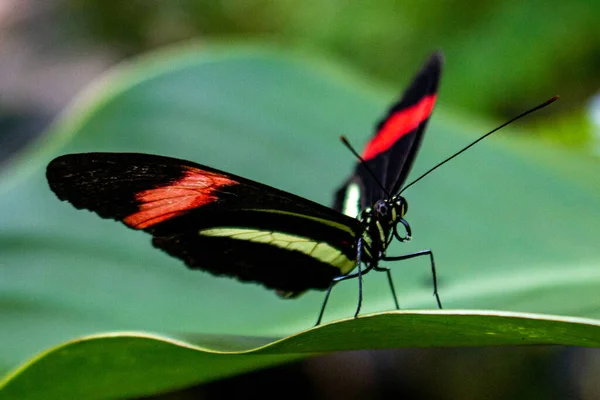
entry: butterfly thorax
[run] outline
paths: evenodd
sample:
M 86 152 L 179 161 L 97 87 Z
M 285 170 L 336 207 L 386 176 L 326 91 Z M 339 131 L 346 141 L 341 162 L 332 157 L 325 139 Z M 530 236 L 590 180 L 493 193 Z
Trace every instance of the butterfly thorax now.
M 400 194 L 387 199 L 378 200 L 372 207 L 367 208 L 361 212 L 359 219 L 363 225 L 363 232 L 362 236 L 363 240 L 364 255 L 363 260 L 367 261 L 372 260 L 379 260 L 384 256 L 387 248 L 394 237 L 401 241 L 410 240 L 410 227 L 407 221 L 403 219 L 407 211 L 408 207 L 406 200 Z M 397 230 L 397 226 L 401 223 L 406 231 L 406 236 L 400 236 Z

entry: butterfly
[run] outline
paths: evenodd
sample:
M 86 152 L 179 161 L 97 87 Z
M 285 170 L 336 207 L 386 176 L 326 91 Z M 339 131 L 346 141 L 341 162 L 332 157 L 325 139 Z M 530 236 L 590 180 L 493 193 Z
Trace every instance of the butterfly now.
M 61 155 L 47 165 L 46 175 L 50 188 L 60 200 L 67 201 L 77 208 L 93 211 L 101 217 L 120 221 L 130 228 L 152 234 L 152 245 L 183 261 L 189 268 L 203 270 L 218 276 L 234 277 L 243 282 L 258 282 L 285 298 L 294 298 L 310 289 L 328 290 L 316 324 L 321 322 L 330 291 L 336 283 L 346 279 L 359 278 L 359 300 L 355 316 L 359 314 L 362 301 L 362 275 L 372 270 L 386 272 L 396 307 L 398 303 L 389 269 L 379 263 L 424 256 L 429 258 L 433 276 L 434 295 L 440 308 L 433 253 L 429 250 L 393 257 L 386 256 L 386 249 L 394 239 L 404 242 L 410 239 L 411 229 L 404 217 L 408 209 L 407 201 L 400 193 L 421 144 L 425 129 L 435 104 L 442 65 L 442 54 L 434 53 L 414 78 L 410 86 L 377 126 L 374 136 L 367 144 L 352 174 L 335 193 L 333 208 L 327 207 L 296 195 L 229 173 L 181 159 L 138 153 L 86 153 Z

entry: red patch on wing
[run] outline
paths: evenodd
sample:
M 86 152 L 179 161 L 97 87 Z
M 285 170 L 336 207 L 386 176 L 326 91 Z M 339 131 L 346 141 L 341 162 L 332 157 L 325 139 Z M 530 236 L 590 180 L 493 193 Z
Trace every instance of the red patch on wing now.
M 397 112 L 390 116 L 376 135 L 367 145 L 362 156 L 365 161 L 371 159 L 392 147 L 394 143 L 402 137 L 415 129 L 424 121 L 429 117 L 434 107 L 436 99 L 436 93 L 423 98 L 420 102 L 413 106 Z
M 186 168 L 185 176 L 169 185 L 139 192 L 136 196 L 136 200 L 140 203 L 138 211 L 125 218 L 123 222 L 134 229 L 143 229 L 180 215 L 189 210 L 200 207 L 218 199 L 214 192 L 223 186 L 239 184 L 225 176 L 193 168 Z

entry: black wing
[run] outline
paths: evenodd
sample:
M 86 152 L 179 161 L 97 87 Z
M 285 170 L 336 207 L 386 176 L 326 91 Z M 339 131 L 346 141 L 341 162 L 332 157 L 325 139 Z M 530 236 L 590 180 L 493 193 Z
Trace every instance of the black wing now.
M 104 218 L 115 219 L 134 229 L 143 230 L 153 235 L 153 245 L 182 260 L 191 268 L 205 270 L 217 275 L 233 276 L 243 281 L 254 281 L 276 290 L 283 296 L 290 297 L 309 289 L 327 289 L 333 277 L 348 273 L 356 264 L 356 243 L 360 230 L 358 221 L 319 204 L 280 190 L 230 174 L 183 160 L 153 155 L 130 153 L 85 153 L 64 155 L 53 160 L 47 167 L 47 177 L 51 190 L 62 200 L 66 200 L 79 209 L 89 209 Z
M 388 193 L 392 195 L 398 192 L 409 173 L 420 146 L 427 123 L 435 104 L 438 86 L 443 62 L 441 53 L 436 52 L 429 59 L 415 78 L 400 100 L 392 106 L 385 117 L 377 126 L 374 137 L 367 143 L 362 155 L 368 167 L 377 177 L 387 193 L 375 182 L 373 177 L 361 163 L 357 164 L 354 173 L 336 193 L 334 201 L 334 209 L 351 214 L 355 209 L 359 211 L 386 197 Z

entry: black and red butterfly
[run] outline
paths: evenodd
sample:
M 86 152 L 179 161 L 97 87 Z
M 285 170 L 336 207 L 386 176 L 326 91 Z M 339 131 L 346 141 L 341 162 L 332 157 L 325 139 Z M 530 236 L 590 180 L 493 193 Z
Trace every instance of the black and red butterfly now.
M 153 245 L 182 260 L 191 268 L 263 284 L 283 297 L 294 297 L 310 289 L 328 290 L 316 324 L 320 323 L 331 288 L 341 280 L 358 277 L 359 291 L 358 316 L 362 298 L 361 276 L 371 270 L 386 271 L 397 309 L 398 305 L 389 270 L 380 266 L 379 262 L 429 256 L 432 268 L 434 291 L 439 308 L 441 304 L 438 296 L 433 256 L 430 250 L 390 258 L 385 253 L 392 240 L 406 241 L 410 239 L 410 227 L 404 216 L 407 211 L 407 202 L 399 193 L 408 175 L 421 143 L 428 120 L 434 107 L 443 59 L 438 52 L 431 56 L 405 93 L 378 125 L 374 136 L 367 145 L 353 174 L 336 193 L 332 209 L 298 196 L 241 177 L 184 160 L 154 155 L 131 153 L 88 153 L 63 155 L 51 161 L 47 168 L 47 177 L 50 187 L 60 200 L 66 200 L 79 209 L 91 210 L 103 218 L 115 219 L 134 229 L 151 233 Z

